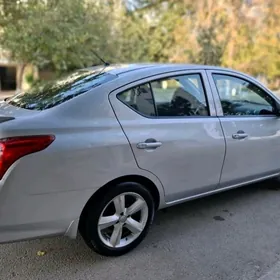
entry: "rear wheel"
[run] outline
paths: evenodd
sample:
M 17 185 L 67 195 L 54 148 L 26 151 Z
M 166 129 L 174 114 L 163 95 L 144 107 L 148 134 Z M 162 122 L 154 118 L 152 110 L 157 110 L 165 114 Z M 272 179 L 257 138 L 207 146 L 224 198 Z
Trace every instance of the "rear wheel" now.
M 145 237 L 153 220 L 155 209 L 153 198 L 149 191 L 141 184 L 130 182 L 119 184 L 116 186 L 109 189 L 102 197 L 98 197 L 91 202 L 83 218 L 82 235 L 89 247 L 100 254 L 110 256 L 118 256 L 126 253 L 136 247 Z

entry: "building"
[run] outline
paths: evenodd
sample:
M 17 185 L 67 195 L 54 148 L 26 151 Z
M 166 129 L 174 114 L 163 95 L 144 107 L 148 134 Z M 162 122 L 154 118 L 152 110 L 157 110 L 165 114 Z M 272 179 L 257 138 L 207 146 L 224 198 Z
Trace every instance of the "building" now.
M 14 62 L 13 62 L 8 59 L 8 54 L 2 50 L 0 48 L 0 90 L 1 92 L 5 92 L 16 91 L 19 85 L 19 74 L 18 76 L 19 70 L 20 65 Z
M 0 48 L 0 91 L 1 95 L 9 95 L 13 94 L 17 91 L 22 89 L 23 90 L 30 88 L 30 78 L 31 76 L 36 79 L 39 77 L 37 68 L 31 65 L 26 65 L 25 67 L 21 64 L 11 60 L 9 57 L 9 53 L 5 51 Z

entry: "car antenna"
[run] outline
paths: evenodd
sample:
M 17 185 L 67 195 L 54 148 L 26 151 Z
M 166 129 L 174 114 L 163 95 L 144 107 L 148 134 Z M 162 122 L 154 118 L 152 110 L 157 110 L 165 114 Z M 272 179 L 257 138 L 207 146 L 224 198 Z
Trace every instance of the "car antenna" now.
M 110 63 L 109 63 L 104 60 L 94 51 L 92 51 L 95 56 L 103 63 L 105 67 L 110 66 Z M 93 66 L 95 66 L 94 64 Z

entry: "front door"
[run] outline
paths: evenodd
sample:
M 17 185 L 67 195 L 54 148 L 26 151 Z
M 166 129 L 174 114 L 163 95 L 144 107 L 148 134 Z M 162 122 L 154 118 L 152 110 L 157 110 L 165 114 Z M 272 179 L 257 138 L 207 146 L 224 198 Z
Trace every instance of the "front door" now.
M 217 111 L 222 110 L 220 118 L 226 141 L 226 155 L 221 178 L 220 186 L 231 185 L 252 181 L 272 176 L 276 174 L 280 171 L 280 118 L 276 116 L 276 103 L 274 98 L 266 89 L 249 78 L 241 75 L 220 71 L 221 72 L 208 71 L 209 80 L 210 80 L 214 96 L 218 96 Z
M 169 202 L 215 189 L 219 182 L 225 151 L 225 145 L 224 138 L 219 120 L 215 115 L 216 114 L 211 95 L 206 95 L 206 91 L 210 91 L 204 71 L 198 71 L 170 75 L 166 74 L 157 77 L 152 80 L 146 79 L 123 88 L 110 94 L 110 100 L 119 121 L 129 141 L 139 167 L 149 171 L 158 177 L 162 183 L 165 190 L 166 201 Z

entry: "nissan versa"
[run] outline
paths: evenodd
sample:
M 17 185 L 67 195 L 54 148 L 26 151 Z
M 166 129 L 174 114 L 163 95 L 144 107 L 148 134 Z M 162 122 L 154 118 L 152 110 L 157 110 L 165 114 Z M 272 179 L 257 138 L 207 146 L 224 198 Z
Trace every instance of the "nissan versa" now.
M 232 70 L 207 66 L 175 64 L 135 64 L 129 65 L 100 66 L 77 71 L 59 80 L 32 89 L 0 103 L 0 243 L 57 235 L 65 235 L 74 239 L 79 230 L 88 246 L 100 254 L 115 256 L 126 253 L 138 245 L 148 232 L 156 210 L 182 202 L 269 178 L 278 177 L 280 170 L 280 101 L 266 88 L 256 80 L 246 75 Z

